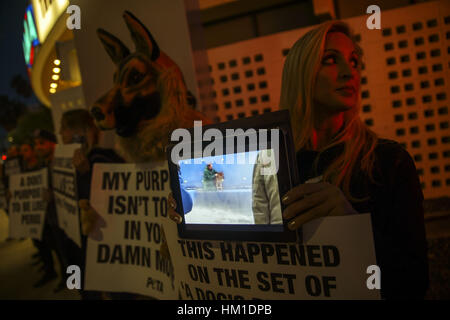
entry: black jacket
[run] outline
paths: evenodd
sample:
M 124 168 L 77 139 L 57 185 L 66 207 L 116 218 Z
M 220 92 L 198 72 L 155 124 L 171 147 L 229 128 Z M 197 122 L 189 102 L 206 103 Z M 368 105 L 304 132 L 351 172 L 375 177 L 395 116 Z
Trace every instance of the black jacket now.
M 423 201 L 423 195 L 414 163 L 407 151 L 394 141 L 380 139 L 375 149 L 374 182 L 359 170 L 355 171 L 352 177 L 350 191 L 353 197 L 361 198 L 368 197 L 365 201 L 352 202 L 354 209 L 361 213 L 370 213 L 372 224 L 377 263 L 381 270 L 381 294 L 384 299 L 423 298 L 429 285 L 427 247 L 424 224 Z M 313 164 L 319 152 L 302 150 L 297 153 L 297 160 L 301 183 L 323 173 L 324 169 L 342 152 L 344 146 L 340 145 L 332 148 L 321 154 L 316 171 Z

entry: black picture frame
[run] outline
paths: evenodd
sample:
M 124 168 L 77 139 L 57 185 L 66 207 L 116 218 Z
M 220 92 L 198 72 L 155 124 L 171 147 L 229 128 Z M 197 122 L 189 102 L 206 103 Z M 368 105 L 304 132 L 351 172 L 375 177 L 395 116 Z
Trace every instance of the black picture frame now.
M 178 233 L 180 238 L 188 239 L 209 240 L 273 242 L 292 242 L 301 241 L 301 228 L 297 231 L 292 231 L 287 228 L 287 221 L 283 220 L 283 225 L 261 225 L 257 224 L 251 225 L 223 224 L 185 224 L 183 205 L 181 197 L 181 190 L 178 172 L 178 164 L 171 161 L 171 153 L 177 143 L 170 143 L 166 150 L 169 165 L 170 183 L 173 196 L 177 203 L 177 207 L 176 211 L 183 217 L 182 223 L 178 225 Z M 282 110 L 248 118 L 239 119 L 212 125 L 207 125 L 202 127 L 202 131 L 212 128 L 219 129 L 225 138 L 227 129 L 241 129 L 245 131 L 252 128 L 256 130 L 263 129 L 279 129 L 279 159 L 277 176 L 279 189 L 280 200 L 282 211 L 285 207 L 281 201 L 281 197 L 288 191 L 299 183 L 299 179 L 294 145 L 292 135 L 289 112 L 286 110 Z M 194 158 L 194 139 L 192 139 L 191 156 L 187 155 L 186 158 Z M 212 141 L 201 141 L 203 151 Z M 193 138 L 194 136 L 194 128 L 187 129 Z M 269 139 L 267 149 L 271 146 L 270 134 L 267 134 Z M 245 150 L 248 150 L 249 144 L 248 138 L 246 142 Z M 223 154 L 227 153 L 226 148 L 223 148 Z M 238 152 L 236 143 L 234 153 Z

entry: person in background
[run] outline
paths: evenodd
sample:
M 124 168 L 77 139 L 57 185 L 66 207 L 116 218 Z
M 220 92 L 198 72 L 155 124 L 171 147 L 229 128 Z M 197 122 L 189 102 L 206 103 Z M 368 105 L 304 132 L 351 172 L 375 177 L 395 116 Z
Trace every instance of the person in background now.
M 82 245 L 80 249 L 72 240 L 68 239 L 67 246 L 70 263 L 80 266 L 81 272 L 83 276 L 82 288 L 80 292 L 82 299 L 86 299 L 90 300 L 97 299 L 102 299 L 102 293 L 95 291 L 88 291 L 84 290 L 84 282 L 87 242 L 87 230 L 83 230 L 83 216 L 82 211 L 90 207 L 89 203 L 92 168 L 95 163 L 123 163 L 124 161 L 114 150 L 98 147 L 100 131 L 96 126 L 93 118 L 87 109 L 75 109 L 64 113 L 61 120 L 60 135 L 61 135 L 63 144 L 80 143 L 81 147 L 74 152 L 73 160 L 73 164 L 77 172 L 77 191 L 81 212 L 80 217 Z
M 211 163 L 209 163 L 205 168 L 203 174 L 202 182 L 203 184 L 203 190 L 208 191 L 216 191 L 215 179 L 216 177 L 217 171 L 213 169 L 213 167 Z
M 23 168 L 24 172 L 36 170 L 38 166 L 38 161 L 34 150 L 34 146 L 33 142 L 31 138 L 27 138 L 21 145 L 20 147 L 20 151 L 19 155 L 22 157 L 23 163 Z
M 60 280 L 54 291 L 55 293 L 63 290 L 66 286 L 67 273 L 66 272 L 68 265 L 67 257 L 63 245 L 66 238 L 64 231 L 58 226 L 58 222 L 55 203 L 52 190 L 51 168 L 50 167 L 53 159 L 55 146 L 56 142 L 56 138 L 54 134 L 46 130 L 37 129 L 34 133 L 34 141 L 35 151 L 38 162 L 38 168 L 48 168 L 48 183 L 49 187 L 45 192 L 44 197 L 47 203 L 42 240 L 34 242 L 37 246 L 44 265 L 41 269 L 44 271 L 44 276 L 33 286 L 40 287 L 57 277 L 54 267 L 54 262 L 52 252 L 55 252 L 60 269 Z

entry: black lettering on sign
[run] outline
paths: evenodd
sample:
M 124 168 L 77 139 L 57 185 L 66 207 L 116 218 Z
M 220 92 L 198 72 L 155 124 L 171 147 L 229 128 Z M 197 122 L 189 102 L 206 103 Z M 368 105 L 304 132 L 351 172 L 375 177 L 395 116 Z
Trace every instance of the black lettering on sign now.
M 97 263 L 122 264 L 143 266 L 146 267 L 151 267 L 151 249 L 146 247 L 137 246 L 129 245 L 115 245 L 111 247 L 106 244 L 99 244 L 97 248 Z
M 122 190 L 126 191 L 128 188 L 128 184 L 131 174 L 131 172 L 109 172 L 107 171 L 103 173 L 102 186 L 102 190 Z

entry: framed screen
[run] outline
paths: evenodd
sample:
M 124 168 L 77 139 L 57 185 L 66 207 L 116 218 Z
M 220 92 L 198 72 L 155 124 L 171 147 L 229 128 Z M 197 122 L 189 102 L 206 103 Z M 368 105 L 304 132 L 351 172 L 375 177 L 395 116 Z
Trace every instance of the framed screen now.
M 288 111 L 279 111 L 252 118 L 242 119 L 203 127 L 197 126 L 189 130 L 177 132 L 179 137 L 184 136 L 182 140 L 169 146 L 167 150 L 172 192 L 177 204 L 177 212 L 183 216 L 183 222 L 178 226 L 179 236 L 183 238 L 211 240 L 260 241 L 297 241 L 297 233 L 289 230 L 282 218 L 283 205 L 280 198 L 298 183 L 297 171 Z

